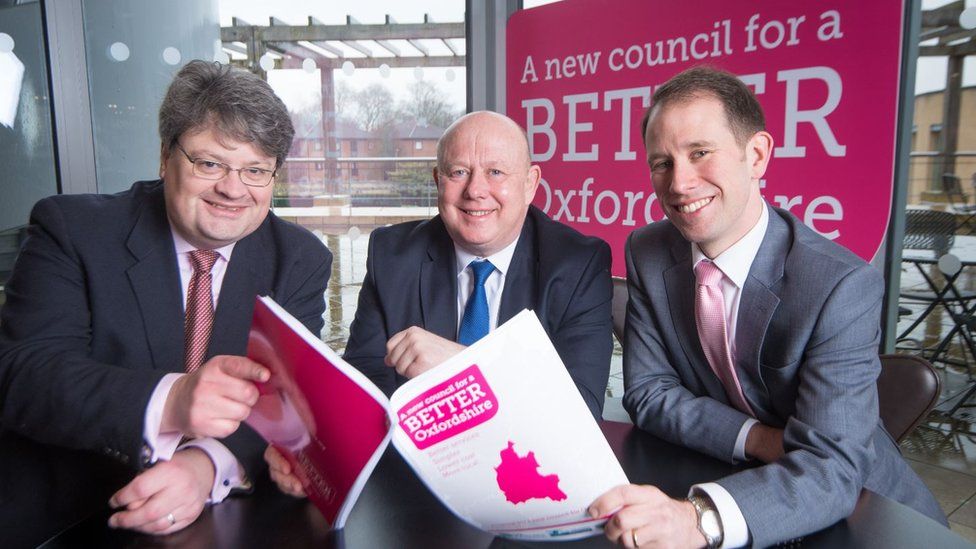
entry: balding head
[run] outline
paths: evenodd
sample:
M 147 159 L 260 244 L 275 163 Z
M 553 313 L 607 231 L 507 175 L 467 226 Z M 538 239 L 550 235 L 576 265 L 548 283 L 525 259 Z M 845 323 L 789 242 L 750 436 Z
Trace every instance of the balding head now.
M 445 149 L 458 133 L 470 127 L 475 127 L 484 132 L 505 137 L 506 140 L 510 140 L 512 146 L 525 154 L 523 159 L 526 169 L 530 163 L 529 147 L 526 133 L 518 124 L 506 116 L 492 111 L 477 111 L 464 115 L 456 120 L 447 128 L 438 141 L 436 154 L 438 167 L 442 164 Z
M 464 115 L 448 128 L 438 143 L 437 152 L 437 166 L 433 171 L 438 190 L 438 208 L 445 226 L 455 244 L 474 256 L 487 257 L 496 253 L 515 241 L 521 231 L 528 208 L 534 196 L 540 177 L 540 168 L 531 165 L 525 132 L 514 121 L 498 113 L 483 111 Z

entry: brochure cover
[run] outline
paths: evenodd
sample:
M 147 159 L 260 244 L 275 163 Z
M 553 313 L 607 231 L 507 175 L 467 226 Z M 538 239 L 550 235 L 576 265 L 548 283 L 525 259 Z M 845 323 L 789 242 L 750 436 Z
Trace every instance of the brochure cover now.
M 601 533 L 605 519 L 590 519 L 586 507 L 598 496 L 614 486 L 629 482 L 534 313 L 526 310 L 446 362 L 403 384 L 388 401 L 379 389 L 276 304 L 263 296 L 256 305 L 247 356 L 269 367 L 273 372 L 247 422 L 294 463 L 307 494 L 335 529 L 340 528 L 392 435 L 394 445 L 420 478 L 453 514 L 478 528 L 505 537 L 529 540 L 570 540 Z M 352 415 L 360 419 L 354 425 L 346 419 Z

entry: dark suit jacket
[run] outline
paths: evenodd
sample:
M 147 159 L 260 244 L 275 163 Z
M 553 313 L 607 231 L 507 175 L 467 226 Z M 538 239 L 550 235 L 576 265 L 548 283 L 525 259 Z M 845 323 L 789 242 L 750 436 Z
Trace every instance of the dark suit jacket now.
M 547 217 L 536 208 L 530 207 L 504 283 L 498 321 L 500 325 L 525 308 L 534 310 L 594 416 L 600 419 L 608 379 L 610 355 L 612 351 L 611 316 L 610 248 L 603 240 L 586 236 Z M 428 221 L 409 222 L 373 231 L 370 237 L 367 269 L 344 358 L 373 380 L 388 395 L 404 380 L 384 364 L 385 346 L 390 337 L 411 326 L 418 326 L 454 342 L 457 334 L 457 278 L 454 245 L 439 215 Z
M 114 195 L 62 195 L 41 200 L 32 211 L 27 237 L 8 284 L 0 325 L 0 539 L 9 528 L 26 528 L 22 520 L 39 520 L 37 505 L 50 505 L 41 514 L 59 524 L 105 505 L 109 496 L 144 466 L 140 459 L 144 414 L 151 393 L 164 374 L 183 371 L 183 303 L 177 260 L 165 209 L 162 182 L 137 182 L 130 190 Z M 270 295 L 317 334 L 323 325 L 324 291 L 330 274 L 331 254 L 313 235 L 270 214 L 258 229 L 236 244 L 224 278 L 207 355 L 244 355 L 255 296 Z M 256 433 L 244 426 L 223 441 L 251 475 L 264 466 L 261 456 L 265 444 Z
M 893 440 L 883 429 L 878 414 L 876 382 L 880 369 L 878 354 L 880 312 L 884 285 L 879 272 L 845 249 L 821 237 L 783 210 L 769 208 L 769 226 L 741 294 L 736 333 L 736 368 L 746 398 L 761 423 L 784 429 L 785 457 L 772 464 L 750 469 L 718 481 L 733 497 L 742 511 L 757 547 L 819 530 L 851 514 L 862 486 L 908 505 L 944 523 L 945 517 L 927 489 L 902 458 Z M 723 388 L 705 359 L 696 330 L 694 311 L 695 280 L 691 244 L 666 220 L 634 231 L 628 240 L 626 251 L 630 297 L 624 348 L 625 405 L 637 425 L 668 440 L 732 462 L 735 439 L 747 416 L 730 406 Z

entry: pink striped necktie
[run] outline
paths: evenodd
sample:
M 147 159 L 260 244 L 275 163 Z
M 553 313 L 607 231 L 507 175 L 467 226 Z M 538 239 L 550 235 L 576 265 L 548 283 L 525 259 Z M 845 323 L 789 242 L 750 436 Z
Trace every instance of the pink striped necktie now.
M 754 413 L 744 397 L 735 369 L 728 341 L 728 330 L 725 312 L 723 292 L 720 283 L 725 274 L 709 260 L 701 260 L 695 268 L 697 287 L 695 305 L 696 323 L 703 351 L 713 371 L 722 383 L 731 404 L 742 412 L 754 417 Z
M 220 254 L 212 250 L 196 250 L 190 253 L 190 258 L 193 268 L 193 273 L 188 287 L 185 317 L 185 349 L 184 358 L 186 371 L 191 374 L 202 364 L 208 347 L 212 330 L 214 314 L 211 271 Z

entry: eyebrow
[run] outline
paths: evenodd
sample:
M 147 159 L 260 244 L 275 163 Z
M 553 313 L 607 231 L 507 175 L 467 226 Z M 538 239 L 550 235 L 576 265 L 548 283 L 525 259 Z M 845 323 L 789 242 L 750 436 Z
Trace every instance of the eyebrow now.
M 208 149 L 205 149 L 200 152 L 192 152 L 188 150 L 187 152 L 196 159 L 206 159 L 216 161 L 225 165 L 230 166 L 227 161 L 222 155 L 214 153 Z M 263 168 L 263 166 L 269 165 L 273 165 L 277 162 L 273 160 L 270 162 L 263 160 L 256 160 L 249 163 L 245 163 L 242 167 L 262 167 L 262 169 L 274 169 L 272 168 Z

